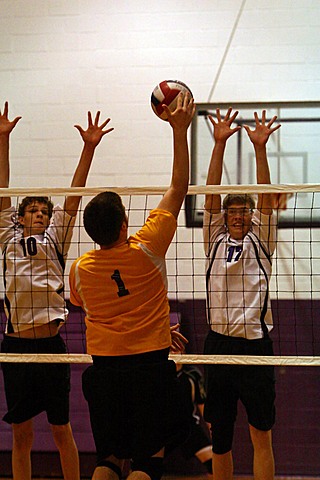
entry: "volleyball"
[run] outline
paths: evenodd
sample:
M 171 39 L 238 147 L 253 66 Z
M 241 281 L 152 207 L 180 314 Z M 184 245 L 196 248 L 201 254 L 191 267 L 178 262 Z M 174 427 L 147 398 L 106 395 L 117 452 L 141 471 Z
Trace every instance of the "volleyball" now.
M 193 97 L 192 93 L 189 87 L 184 83 L 180 81 L 176 80 L 165 80 L 160 83 L 156 86 L 152 92 L 151 97 L 151 105 L 154 112 L 160 119 L 167 121 L 167 115 L 164 110 L 162 106 L 163 104 L 167 105 L 170 111 L 175 111 L 177 104 L 177 98 L 180 92 L 184 93 L 189 92 L 192 98 Z

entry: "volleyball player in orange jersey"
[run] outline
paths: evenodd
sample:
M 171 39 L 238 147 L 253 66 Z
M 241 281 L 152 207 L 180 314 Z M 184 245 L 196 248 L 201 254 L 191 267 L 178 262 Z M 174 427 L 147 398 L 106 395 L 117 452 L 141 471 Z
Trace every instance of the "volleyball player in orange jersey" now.
M 210 330 L 205 343 L 205 354 L 230 355 L 273 355 L 273 348 L 269 333 L 273 328 L 269 292 L 269 284 L 271 273 L 271 262 L 276 243 L 276 218 L 271 214 L 274 200 L 271 194 L 258 195 L 257 210 L 252 196 L 231 194 L 226 196 L 221 209 L 221 195 L 208 194 L 205 201 L 204 222 L 204 241 L 207 260 L 206 282 L 207 286 L 207 313 Z M 262 366 L 206 365 L 207 381 L 207 397 L 203 416 L 212 428 L 213 456 L 213 477 L 220 480 L 233 480 L 232 442 L 238 399 L 244 404 L 248 417 L 250 434 L 254 450 L 254 480 L 274 480 L 274 461 L 272 448 L 271 431 L 275 417 L 274 400 L 275 394 L 273 365 Z M 238 113 L 229 108 L 223 119 L 218 108 L 216 118 L 209 117 L 213 125 L 215 142 L 208 172 L 207 185 L 217 185 L 221 183 L 224 153 L 227 141 L 240 127 L 231 127 Z M 271 184 L 266 149 L 266 144 L 270 136 L 281 125 L 273 126 L 276 116 L 267 122 L 265 109 L 260 120 L 255 112 L 255 128 L 244 127 L 255 149 L 257 184 Z
M 70 273 L 71 301 L 85 310 L 87 350 L 93 359 L 93 364 L 83 373 L 83 390 L 89 406 L 92 429 L 97 451 L 97 465 L 93 476 L 93 480 L 117 480 L 121 478 L 124 459 L 132 459 L 130 480 L 158 480 L 162 477 L 164 448 L 170 438 L 177 436 L 183 440 L 188 430 L 177 379 L 175 365 L 168 357 L 171 340 L 165 257 L 166 252 L 176 231 L 178 215 L 188 189 L 189 175 L 189 159 L 187 132 L 195 111 L 193 100 L 189 95 L 180 94 L 176 110 L 172 113 L 166 108 L 173 135 L 174 153 L 171 185 L 156 208 L 151 211 L 143 227 L 134 235 L 128 237 L 128 219 L 121 198 L 114 192 L 104 192 L 93 198 L 86 207 L 84 213 L 84 227 L 91 238 L 99 245 L 100 249 L 87 252 L 73 263 Z
M 65 353 L 66 349 L 63 339 L 59 336 L 59 328 L 66 321 L 68 312 L 66 308 L 63 294 L 64 282 L 64 267 L 80 200 L 80 196 L 68 196 L 62 208 L 58 206 L 54 208 L 48 197 L 26 197 L 21 203 L 17 213 L 11 203 L 10 197 L 0 197 L 0 239 L 4 260 L 5 306 L 7 317 L 6 331 L 0 350 L 5 353 Z M 45 410 L 59 452 L 64 480 L 76 480 L 80 478 L 78 454 L 69 419 L 70 364 L 2 363 L 8 411 L 3 419 L 12 425 L 13 435 L 12 466 L 14 480 L 31 480 L 31 452 L 33 440 L 33 417 Z M 76 125 L 84 143 L 80 159 L 71 183 L 72 187 L 84 187 L 96 147 L 100 142 L 102 137 L 113 129 L 102 130 L 109 122 L 109 118 L 99 126 L 99 111 L 93 122 L 89 111 L 87 131 Z M 9 187 L 9 136 L 21 117 L 17 117 L 11 122 L 8 118 L 8 102 L 0 114 L 0 187 Z

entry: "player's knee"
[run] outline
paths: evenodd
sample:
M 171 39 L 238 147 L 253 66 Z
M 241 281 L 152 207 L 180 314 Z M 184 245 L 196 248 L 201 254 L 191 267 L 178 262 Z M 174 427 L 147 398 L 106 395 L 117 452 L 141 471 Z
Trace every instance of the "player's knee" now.
M 32 426 L 30 422 L 24 422 L 20 424 L 12 424 L 13 432 L 13 445 L 16 450 L 25 451 L 30 451 L 32 447 L 33 441 L 33 430 Z
M 271 430 L 260 430 L 250 425 L 249 427 L 251 440 L 254 448 L 264 449 L 268 449 L 271 448 L 272 444 L 272 439 Z
M 132 471 L 140 471 L 145 473 L 153 480 L 160 480 L 163 474 L 163 458 L 159 457 L 149 457 L 147 458 L 134 459 L 131 464 Z
M 50 425 L 55 443 L 58 449 L 59 448 L 64 448 L 71 443 L 73 443 L 73 437 L 71 427 L 69 423 L 68 424 L 62 425 Z

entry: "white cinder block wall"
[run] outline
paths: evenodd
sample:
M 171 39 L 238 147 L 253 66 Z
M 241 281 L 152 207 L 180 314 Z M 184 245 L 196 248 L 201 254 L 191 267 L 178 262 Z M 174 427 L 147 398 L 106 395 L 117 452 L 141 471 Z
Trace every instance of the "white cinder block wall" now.
M 110 116 L 115 129 L 97 149 L 88 184 L 92 186 L 110 186 L 167 185 L 171 165 L 171 134 L 169 126 L 155 117 L 149 106 L 150 93 L 154 85 L 165 78 L 178 78 L 189 84 L 197 102 L 216 101 L 318 100 L 320 88 L 320 4 L 319 0 L 160 0 L 0 0 L 0 99 L 1 109 L 5 100 L 10 101 L 10 116 L 23 115 L 12 137 L 11 152 L 11 187 L 68 186 L 82 145 L 78 132 L 73 128 L 74 124 L 86 125 L 86 111 L 100 109 L 102 118 Z M 219 76 L 217 75 L 233 29 L 234 34 Z

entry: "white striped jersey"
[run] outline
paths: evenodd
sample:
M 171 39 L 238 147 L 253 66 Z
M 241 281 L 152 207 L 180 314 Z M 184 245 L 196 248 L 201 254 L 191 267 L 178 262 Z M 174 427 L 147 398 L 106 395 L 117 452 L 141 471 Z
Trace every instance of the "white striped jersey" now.
M 228 232 L 224 220 L 224 213 L 212 214 L 205 210 L 203 228 L 206 262 L 207 318 L 212 331 L 225 335 L 253 339 L 261 338 L 273 328 L 272 314 L 270 305 L 269 284 L 272 271 L 271 258 L 274 252 L 276 244 L 276 216 L 267 216 L 258 211 L 253 214 L 252 221 L 252 227 L 242 240 L 234 240 Z
M 17 224 L 15 208 L 11 207 L 0 212 L 0 240 L 3 256 L 3 271 L 5 290 L 5 309 L 7 317 L 6 333 L 14 333 L 45 324 L 57 319 L 65 322 L 68 312 L 65 305 L 64 294 L 64 273 L 65 263 L 70 245 L 75 218 L 70 216 L 60 207 L 56 205 L 50 224 L 43 235 L 23 236 L 23 228 Z

